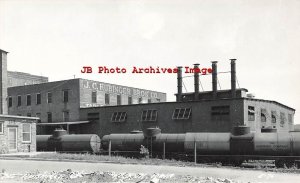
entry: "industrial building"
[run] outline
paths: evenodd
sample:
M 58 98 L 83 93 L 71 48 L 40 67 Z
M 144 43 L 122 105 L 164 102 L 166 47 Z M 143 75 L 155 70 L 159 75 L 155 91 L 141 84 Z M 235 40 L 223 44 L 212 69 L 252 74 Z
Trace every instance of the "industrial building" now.
M 41 76 L 29 74 L 29 73 L 20 72 L 14 71 L 7 71 L 7 76 L 8 80 L 7 87 L 21 86 L 28 85 L 44 83 L 48 82 L 48 77 Z
M 78 129 L 78 124 L 84 124 L 89 121 L 80 121 L 80 109 L 88 107 L 110 106 L 117 105 L 123 105 L 143 103 L 147 103 L 166 102 L 166 94 L 159 92 L 124 86 L 106 83 L 78 78 L 79 79 L 74 79 L 30 85 L 12 87 L 8 88 L 8 111 L 10 115 L 29 116 L 34 116 L 40 118 L 39 126 L 45 126 L 40 133 L 51 133 L 55 127 L 62 126 L 69 129 L 69 125 L 74 125 L 74 129 Z M 78 131 L 71 128 L 71 133 Z M 48 126 L 54 126 L 52 128 Z
M 159 127 L 165 133 L 207 132 L 230 132 L 234 126 L 249 126 L 252 132 L 284 132 L 293 131 L 294 125 L 294 120 L 295 109 L 287 106 L 275 101 L 252 98 L 254 97 L 247 94 L 248 90 L 242 88 L 236 89 L 236 78 L 235 59 L 231 59 L 231 90 L 217 90 L 217 62 L 212 62 L 212 91 L 204 92 L 199 92 L 199 73 L 195 73 L 194 77 L 195 91 L 191 93 L 182 93 L 182 69 L 178 67 L 178 91 L 176 95 L 178 101 L 174 102 L 168 102 L 148 104 L 139 104 L 119 106 L 112 106 L 83 108 L 79 111 L 81 120 L 90 122 L 81 126 L 79 133 L 93 133 L 97 134 L 101 137 L 104 135 L 112 133 L 127 133 L 133 130 L 144 130 L 150 127 Z M 194 66 L 197 68 L 198 64 Z
M 33 117 L 28 117 L 20 116 L 8 115 L 7 102 L 7 88 L 8 82 L 7 77 L 8 79 L 7 68 L 7 52 L 3 50 L 0 50 L 0 63 L 1 67 L 0 76 L 0 117 L 0 153 L 17 152 L 29 152 L 36 151 L 36 123 L 39 118 Z

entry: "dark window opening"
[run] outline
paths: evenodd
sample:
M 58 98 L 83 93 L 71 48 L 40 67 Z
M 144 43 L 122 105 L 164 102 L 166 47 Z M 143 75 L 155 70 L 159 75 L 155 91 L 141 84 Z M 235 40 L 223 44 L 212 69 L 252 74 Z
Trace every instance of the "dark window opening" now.
M 88 113 L 87 116 L 87 120 L 90 121 L 98 121 L 99 119 L 99 113 Z
M 97 93 L 98 92 L 94 91 L 92 93 L 92 103 L 97 103 Z
M 69 111 L 63 111 L 63 118 L 64 122 L 68 122 L 69 120 Z
M 229 121 L 230 119 L 230 106 L 214 106 L 212 107 L 211 108 L 211 117 L 212 121 Z
M 191 115 L 191 108 L 176 108 L 173 113 L 172 119 L 189 119 Z
M 65 102 L 65 103 L 69 101 L 69 90 L 63 90 L 63 102 Z
M 18 106 L 21 106 L 22 105 L 21 96 L 18 96 L 17 99 Z
M 106 93 L 105 94 L 105 104 L 108 105 L 110 104 L 110 95 Z
M 115 112 L 112 114 L 111 121 L 114 122 L 125 122 L 127 118 L 127 113 L 125 112 Z
M 31 94 L 27 95 L 26 100 L 27 106 L 31 105 L 31 95 L 29 95 Z
M 53 93 L 49 92 L 47 94 L 47 103 L 52 103 L 52 94 Z
M 157 110 L 143 110 L 142 113 L 141 120 L 144 121 L 156 121 L 157 119 Z
M 48 122 L 52 122 L 52 114 L 53 113 L 49 112 L 47 114 L 47 120 Z
M 9 97 L 9 99 L 8 106 L 11 107 L 12 107 L 12 102 L 13 104 L 12 97 Z
M 121 105 L 121 95 L 117 95 L 117 105 Z
M 130 96 L 128 96 L 128 104 L 131 105 L 132 103 L 132 97 Z
M 39 104 L 41 104 L 41 94 L 39 92 L 36 96 L 36 102 L 37 106 Z
M 261 122 L 266 122 L 266 110 L 265 109 L 261 109 Z
M 271 117 L 271 122 L 274 124 L 276 124 L 276 115 L 277 117 L 276 111 L 272 111 L 271 114 L 272 112 Z
M 255 119 L 255 110 L 254 106 L 248 106 L 248 121 L 254 121 Z

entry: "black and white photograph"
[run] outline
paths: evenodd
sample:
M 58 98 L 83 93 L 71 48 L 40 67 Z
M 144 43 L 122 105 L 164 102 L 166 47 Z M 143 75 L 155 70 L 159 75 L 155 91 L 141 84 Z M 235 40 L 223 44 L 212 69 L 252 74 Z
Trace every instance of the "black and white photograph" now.
M 100 182 L 161 183 L 185 182 L 190 183 L 300 183 L 300 41 L 300 0 L 0 0 L 0 183 L 96 183 Z

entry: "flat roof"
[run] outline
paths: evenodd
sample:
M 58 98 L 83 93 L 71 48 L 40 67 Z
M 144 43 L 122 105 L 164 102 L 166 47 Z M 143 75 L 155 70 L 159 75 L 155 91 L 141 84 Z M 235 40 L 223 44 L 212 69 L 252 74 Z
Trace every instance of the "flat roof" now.
M 81 124 L 88 123 L 91 121 L 75 121 L 71 122 L 61 122 L 47 123 L 39 123 L 36 125 L 43 126 L 49 126 L 62 125 L 66 125 Z

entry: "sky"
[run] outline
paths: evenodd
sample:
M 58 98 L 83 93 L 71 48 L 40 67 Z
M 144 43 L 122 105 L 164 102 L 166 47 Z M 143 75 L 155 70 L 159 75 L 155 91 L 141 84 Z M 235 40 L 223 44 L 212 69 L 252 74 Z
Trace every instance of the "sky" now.
M 155 74 L 137 74 L 131 72 L 133 67 L 144 68 L 154 67 L 167 68 L 174 68 L 178 66 L 187 66 L 192 67 L 194 63 L 199 63 L 201 68 L 211 68 L 211 61 L 218 61 L 218 71 L 223 72 L 230 71 L 230 58 L 236 58 L 238 87 L 246 88 L 259 99 L 274 100 L 296 109 L 295 122 L 300 124 L 300 71 L 300 0 L 199 0 L 195 1 L 171 0 L 140 0 L 124 1 L 112 0 L 107 1 L 96 0 L 0 0 L 0 48 L 8 52 L 8 70 L 17 71 L 46 76 L 52 81 L 75 78 L 83 78 L 105 82 L 159 91 L 167 93 L 167 101 L 174 101 L 177 88 L 176 74 L 165 73 Z M 230 89 L 230 74 L 219 74 L 219 89 Z M 127 69 L 127 73 L 98 73 L 98 67 L 104 67 L 113 68 L 119 67 Z M 211 91 L 211 75 L 199 77 L 204 91 Z M 185 77 L 184 82 L 186 88 L 182 91 L 193 92 L 193 77 Z M 83 66 L 89 66 L 93 68 L 93 73 L 81 73 Z M 184 76 L 191 76 L 185 72 Z

